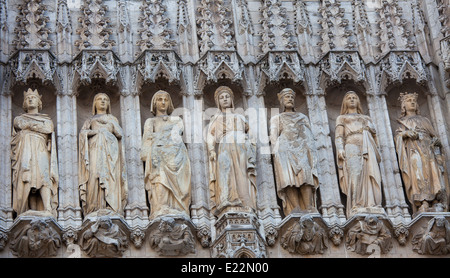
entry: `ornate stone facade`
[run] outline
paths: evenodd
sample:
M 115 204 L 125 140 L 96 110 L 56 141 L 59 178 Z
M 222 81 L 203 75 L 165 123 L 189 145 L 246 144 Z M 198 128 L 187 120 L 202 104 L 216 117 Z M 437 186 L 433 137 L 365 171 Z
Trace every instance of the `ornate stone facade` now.
M 151 0 L 0 0 L 0 257 L 257 257 L 261 258 L 336 257 L 450 257 L 449 225 L 450 130 L 450 0 Z M 282 113 L 278 95 L 285 87 L 294 91 L 291 111 L 300 112 L 314 141 L 312 155 L 315 183 L 312 209 L 283 210 L 283 201 L 279 198 L 270 129 L 271 118 Z M 53 142 L 41 143 L 57 155 L 56 200 L 50 214 L 35 206 L 20 212 L 15 209 L 18 199 L 14 180 L 19 176 L 24 184 L 28 183 L 26 156 L 35 152 L 27 151 L 19 172 L 13 171 L 15 165 L 14 120 L 24 113 L 25 92 L 37 92 L 42 104 L 31 117 L 39 123 L 38 111 L 53 122 Z M 183 128 L 171 139 L 184 141 L 183 158 L 191 173 L 187 192 L 176 192 L 165 199 L 188 198 L 182 214 L 166 212 L 153 218 L 150 194 L 175 190 L 176 186 L 150 193 L 149 188 L 165 185 L 157 174 L 146 172 L 145 163 L 159 165 L 161 158 L 149 151 L 144 162 L 141 157 L 145 121 L 156 117 L 151 110 L 153 95 L 160 90 L 167 92 L 171 100 L 170 119 L 177 119 Z M 437 157 L 432 173 L 436 190 L 412 198 L 407 191 L 412 186 L 405 171 L 418 165 L 404 167 L 414 152 L 400 157 L 398 131 L 409 134 L 400 121 L 403 105 L 398 98 L 405 93 L 415 94 L 415 102 L 433 133 L 433 146 L 426 150 Z M 352 154 L 366 160 L 368 152 L 342 151 L 336 142 L 361 148 L 365 143 L 346 144 L 335 139 L 349 140 L 368 130 L 377 142 L 372 145 L 376 168 L 376 205 L 359 207 L 352 211 L 353 191 L 343 190 L 340 161 Z M 89 202 L 104 202 L 87 215 L 84 198 L 80 191 L 80 161 L 86 161 L 79 143 L 84 123 L 96 126 L 111 142 L 120 140 L 120 169 L 108 161 L 100 163 L 98 181 L 91 183 L 100 191 Z M 341 109 L 344 95 L 351 90 L 359 97 L 361 119 L 370 119 L 370 127 L 359 127 L 345 135 Z M 252 167 L 242 173 L 245 186 L 251 183 L 251 190 L 242 196 L 241 180 L 234 185 L 220 175 L 243 169 L 233 164 L 230 170 L 227 158 Z M 109 179 L 126 181 L 126 192 L 122 190 L 120 209 L 116 209 L 106 196 L 114 194 L 104 182 Z M 106 93 L 111 124 L 91 112 L 96 93 Z M 217 109 L 226 107 L 215 96 L 216 89 L 226 87 L 232 97 L 232 116 L 217 117 Z M 210 123 L 217 120 L 231 131 L 212 144 L 207 142 Z M 177 161 L 177 146 L 154 143 L 174 156 L 163 161 L 168 169 Z M 118 152 L 106 143 L 103 151 L 86 139 L 86 145 L 113 160 Z M 221 201 L 217 195 L 237 199 L 219 210 L 215 208 Z M 33 125 L 24 121 L 23 128 L 31 130 L 25 136 L 46 140 L 44 135 L 31 134 Z M 221 167 L 212 166 L 210 153 L 215 149 Z M 246 139 L 231 148 L 228 141 L 237 136 Z M 246 155 L 223 157 L 234 150 L 246 150 Z M 31 185 L 30 191 L 39 198 L 41 187 Z M 424 128 L 418 127 L 416 135 L 404 135 L 419 140 Z M 170 126 L 162 114 L 158 128 Z M 429 204 L 420 210 L 416 201 L 425 201 Z M 375 197 L 368 185 L 363 194 Z M 151 185 L 145 185 L 146 175 L 151 175 Z M 221 180 L 211 187 L 211 176 Z M 416 177 L 426 187 L 430 182 Z M 237 120 L 242 122 L 241 130 L 236 129 Z M 46 176 L 45 168 L 38 175 Z

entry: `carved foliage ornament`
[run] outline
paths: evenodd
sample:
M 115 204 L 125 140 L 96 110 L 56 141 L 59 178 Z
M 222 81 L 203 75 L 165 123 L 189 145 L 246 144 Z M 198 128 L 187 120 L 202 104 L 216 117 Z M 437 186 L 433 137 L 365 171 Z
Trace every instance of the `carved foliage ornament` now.
M 46 24 L 50 21 L 50 18 L 44 14 L 47 9 L 47 6 L 42 4 L 42 0 L 25 0 L 23 4 L 19 4 L 18 7 L 19 12 L 17 18 L 16 17 L 17 27 L 14 31 L 17 35 L 17 39 L 13 42 L 17 49 L 27 48 L 38 49 L 47 49 L 52 45 L 52 41 L 48 39 L 50 31 Z

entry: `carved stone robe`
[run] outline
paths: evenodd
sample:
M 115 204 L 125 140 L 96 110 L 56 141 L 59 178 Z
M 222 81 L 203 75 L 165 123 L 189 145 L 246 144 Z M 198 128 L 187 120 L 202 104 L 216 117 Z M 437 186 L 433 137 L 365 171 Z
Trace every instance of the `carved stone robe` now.
M 79 138 L 79 173 L 80 197 L 82 204 L 83 212 L 85 216 L 100 209 L 108 208 L 118 213 L 123 215 L 124 208 L 127 202 L 128 190 L 124 151 L 122 144 L 122 140 L 117 138 L 118 135 L 122 139 L 123 133 L 117 119 L 112 114 L 97 114 L 86 120 L 82 127 Z M 96 131 L 95 135 L 90 134 L 92 131 Z
M 209 152 L 216 150 L 216 161 L 210 161 L 210 194 L 212 203 L 211 207 L 215 214 L 219 213 L 224 209 L 228 207 L 240 207 L 256 209 L 256 181 L 255 167 L 256 147 L 250 142 L 248 133 L 249 127 L 245 117 L 239 114 L 231 113 L 219 113 L 213 117 L 209 125 L 207 135 L 208 148 Z
M 443 166 L 438 161 L 437 156 L 441 156 L 440 149 L 432 144 L 436 136 L 436 133 L 430 121 L 425 117 L 418 115 L 402 117 L 398 121 L 401 125 L 396 132 L 395 142 L 402 176 L 406 191 L 406 195 L 413 206 L 415 211 L 421 201 L 434 201 L 439 193 L 443 193 L 444 197 L 448 198 L 448 184 Z M 408 131 L 414 131 L 418 133 L 419 139 L 414 139 L 407 137 L 403 137 L 403 134 Z M 444 206 L 448 205 L 445 199 L 440 201 L 445 201 Z
M 363 208 L 381 207 L 382 200 L 381 181 L 381 175 L 378 163 L 380 162 L 380 156 L 374 136 L 376 136 L 374 125 L 368 116 L 360 114 L 346 114 L 338 116 L 336 123 L 336 130 L 339 126 L 343 126 L 343 133 L 340 134 L 336 133 L 336 150 L 343 149 L 345 153 L 345 160 L 338 159 L 338 169 L 340 186 L 343 192 L 347 197 L 347 216 L 353 215 L 354 209 Z
M 318 180 L 317 171 L 315 167 L 315 152 L 314 139 L 310 129 L 309 120 L 304 114 L 296 112 L 285 112 L 271 118 L 270 125 L 270 138 L 274 153 L 274 163 L 275 175 L 277 183 L 277 193 L 283 204 L 283 211 L 288 215 L 294 208 L 298 207 L 302 210 L 310 209 L 297 198 L 290 198 L 288 189 L 293 188 L 299 189 L 302 186 L 311 186 L 313 189 L 313 198 L 310 205 L 315 206 L 315 191 L 318 187 Z M 290 201 L 295 199 L 297 202 Z
M 19 215 L 29 210 L 29 198 L 31 193 L 44 187 L 50 188 L 51 194 L 51 203 L 52 213 L 56 218 L 56 211 L 58 204 L 58 182 L 59 178 L 58 173 L 56 146 L 54 130 L 52 121 L 46 114 L 24 114 L 17 117 L 14 120 L 13 130 L 11 144 L 11 151 L 13 183 L 13 209 Z M 42 201 L 39 210 L 43 209 Z
M 182 138 L 182 134 L 184 127 L 181 118 L 173 116 L 160 116 L 147 119 L 144 126 L 144 132 L 141 153 L 141 159 L 145 161 L 145 187 L 148 192 L 148 196 L 151 208 L 151 219 L 166 214 L 184 214 L 189 217 L 189 208 L 191 200 L 191 172 L 190 163 L 186 147 Z

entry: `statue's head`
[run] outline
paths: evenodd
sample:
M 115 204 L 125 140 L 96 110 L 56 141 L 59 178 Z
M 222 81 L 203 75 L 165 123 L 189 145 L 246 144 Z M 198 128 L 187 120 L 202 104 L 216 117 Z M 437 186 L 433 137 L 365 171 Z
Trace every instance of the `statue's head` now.
M 105 93 L 99 93 L 94 96 L 92 111 L 93 115 L 96 115 L 100 109 L 104 109 L 106 112 L 106 114 L 111 114 L 111 109 L 110 100 L 109 96 Z
M 361 103 L 359 97 L 356 92 L 352 91 L 348 91 L 344 96 L 341 107 L 341 115 L 348 114 L 350 109 L 356 109 L 356 110 L 358 114 L 362 114 L 362 110 Z
M 280 104 L 281 112 L 284 112 L 286 109 L 287 108 L 294 110 L 294 108 L 295 102 L 294 104 L 296 93 L 290 88 L 285 88 L 277 94 Z
M 153 114 L 156 115 L 158 111 L 163 112 L 168 115 L 169 115 L 173 112 L 174 108 L 172 100 L 169 93 L 165 91 L 161 90 L 158 90 L 153 96 L 151 101 L 151 105 L 150 109 Z
M 400 100 L 401 106 L 401 112 L 400 116 L 403 117 L 406 115 L 407 111 L 413 112 L 414 114 L 419 115 L 420 113 L 418 103 L 417 104 L 418 94 L 416 93 L 400 93 L 399 102 Z
M 37 89 L 33 90 L 30 88 L 26 91 L 24 91 L 24 95 L 23 108 L 27 113 L 29 109 L 38 107 L 38 111 L 41 111 L 42 109 L 42 99 L 41 101 L 42 96 L 38 93 Z
M 233 109 L 234 107 L 234 95 L 232 91 L 229 87 L 225 86 L 221 86 L 215 90 L 214 99 L 217 107 L 221 110 L 223 110 L 229 108 Z

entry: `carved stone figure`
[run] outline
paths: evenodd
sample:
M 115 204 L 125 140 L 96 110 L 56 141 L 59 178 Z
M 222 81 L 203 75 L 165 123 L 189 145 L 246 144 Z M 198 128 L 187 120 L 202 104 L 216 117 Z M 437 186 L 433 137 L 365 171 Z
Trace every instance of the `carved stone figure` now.
M 107 216 L 101 216 L 94 224 L 81 235 L 80 242 L 81 249 L 90 257 L 121 257 L 123 252 L 128 248 L 128 240 L 126 234 L 122 231 L 118 225 L 113 223 L 111 218 Z
M 284 212 L 286 216 L 292 212 L 307 211 L 311 212 L 316 211 L 316 190 L 319 184 L 318 180 L 317 171 L 315 167 L 315 153 L 314 138 L 311 131 L 308 118 L 302 113 L 294 111 L 294 106 L 295 92 L 288 88 L 281 91 L 278 95 L 281 107 L 281 113 L 271 118 L 270 125 L 270 140 L 273 147 L 275 175 L 277 183 L 277 193 L 282 202 Z
M 111 114 L 110 101 L 109 96 L 103 93 L 98 93 L 94 98 L 92 112 L 93 116 L 86 120 L 82 127 L 79 138 L 79 172 L 80 198 L 82 205 L 83 212 L 85 216 L 100 209 L 109 209 L 115 212 L 123 215 L 123 211 L 127 202 L 128 190 L 124 151 L 122 144 L 122 140 L 123 132 L 116 117 Z
M 281 239 L 281 246 L 291 253 L 308 254 L 323 254 L 328 247 L 328 241 L 327 236 L 324 229 L 318 224 L 314 222 L 313 218 L 308 214 L 301 216 L 300 220 L 290 227 L 286 232 Z
M 158 228 L 157 232 L 151 235 L 150 240 L 150 246 L 161 254 L 168 256 L 181 255 L 185 255 L 189 253 L 194 253 L 195 249 L 195 241 L 192 233 L 187 225 L 180 223 L 176 223 L 174 219 L 170 217 L 161 217 L 161 221 Z
M 353 226 L 349 230 L 347 234 L 346 242 L 348 250 L 353 251 L 359 254 L 363 255 L 367 255 L 372 253 L 373 249 L 378 249 L 382 254 L 386 254 L 391 250 L 392 246 L 392 237 L 389 231 L 378 217 L 374 215 L 367 215 L 364 219 L 359 221 Z
M 418 95 L 416 94 L 405 93 L 400 95 L 401 105 L 402 110 L 400 119 L 398 119 L 400 126 L 396 132 L 395 140 L 399 163 L 407 197 L 413 208 L 413 213 L 428 211 L 441 211 L 448 210 L 448 182 L 446 176 L 441 143 L 431 123 L 427 118 L 420 115 L 417 99 Z
M 26 113 L 16 117 L 14 120 L 11 144 L 12 176 L 13 192 L 13 210 L 19 215 L 29 210 L 36 211 L 42 211 L 55 217 L 58 215 L 56 211 L 58 204 L 58 170 L 55 137 L 53 122 L 48 115 L 39 113 L 42 108 L 42 102 L 37 90 L 28 89 L 24 94 L 23 108 Z
M 345 94 L 342 104 L 340 116 L 337 117 L 336 122 L 335 139 L 339 177 L 339 181 L 342 192 L 347 196 L 347 216 L 349 217 L 358 212 L 363 212 L 366 208 L 381 209 L 382 198 L 381 183 L 381 175 L 379 167 L 380 157 L 375 127 L 371 120 L 368 116 L 362 114 L 362 110 L 359 98 L 355 92 L 350 91 Z
M 421 232 L 414 236 L 412 240 L 413 250 L 417 251 L 419 254 L 440 255 L 445 255 L 450 253 L 450 225 L 448 221 L 442 216 L 436 216 L 429 221 L 426 228 Z
M 45 218 L 37 217 L 15 234 L 13 239 L 10 244 L 10 247 L 13 255 L 20 257 L 32 257 L 34 258 L 56 256 L 57 250 L 61 245 L 61 237 L 49 224 Z
M 159 91 L 154 94 L 151 103 L 151 112 L 156 116 L 146 120 L 144 127 L 144 132 L 141 151 L 141 158 L 145 163 L 145 187 L 148 192 L 148 197 L 150 204 L 151 213 L 150 218 L 155 218 L 162 215 L 173 214 L 182 214 L 189 217 L 189 208 L 191 200 L 191 185 L 190 181 L 191 173 L 190 163 L 186 147 L 183 142 L 182 135 L 184 128 L 183 122 L 181 118 L 177 116 L 169 116 L 174 109 L 170 95 L 164 91 Z
M 211 207 L 214 214 L 219 215 L 225 208 L 239 207 L 252 210 L 256 209 L 256 175 L 255 166 L 256 148 L 249 134 L 249 126 L 247 121 L 244 116 L 234 112 L 234 95 L 231 89 L 225 86 L 221 86 L 215 92 L 214 96 L 216 104 L 220 111 L 212 118 L 207 130 L 207 144 L 209 156 L 209 172 Z

